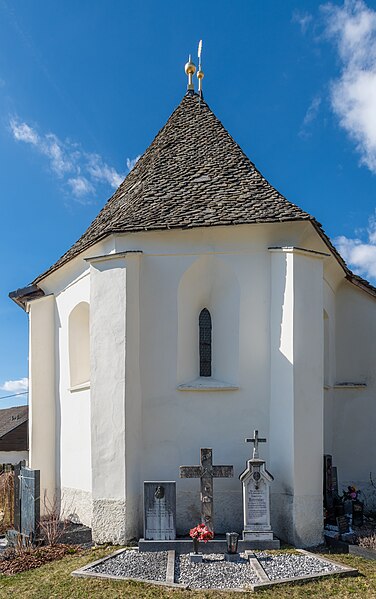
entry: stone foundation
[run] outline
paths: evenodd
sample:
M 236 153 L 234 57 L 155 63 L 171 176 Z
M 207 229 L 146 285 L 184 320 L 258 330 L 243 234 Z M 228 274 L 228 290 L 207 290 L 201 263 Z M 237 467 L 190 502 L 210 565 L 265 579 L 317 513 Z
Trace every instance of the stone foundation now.
M 105 499 L 93 499 L 92 533 L 94 542 L 100 544 L 104 543 L 121 544 L 125 544 L 128 539 L 126 537 L 126 506 L 125 501 L 121 500 Z
M 61 491 L 61 512 L 62 516 L 75 523 L 80 523 L 90 527 L 92 526 L 92 516 L 93 512 L 92 501 L 92 496 L 91 492 L 85 491 L 78 489 L 63 487 Z

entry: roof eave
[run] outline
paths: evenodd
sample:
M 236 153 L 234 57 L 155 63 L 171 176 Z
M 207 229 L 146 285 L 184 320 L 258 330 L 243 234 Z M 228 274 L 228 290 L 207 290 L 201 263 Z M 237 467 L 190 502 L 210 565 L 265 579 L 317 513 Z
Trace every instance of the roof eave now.
M 31 284 L 31 285 L 21 288 L 9 293 L 9 298 L 11 299 L 19 306 L 25 311 L 26 311 L 27 304 L 28 302 L 43 296 L 45 295 L 44 291 L 35 284 Z

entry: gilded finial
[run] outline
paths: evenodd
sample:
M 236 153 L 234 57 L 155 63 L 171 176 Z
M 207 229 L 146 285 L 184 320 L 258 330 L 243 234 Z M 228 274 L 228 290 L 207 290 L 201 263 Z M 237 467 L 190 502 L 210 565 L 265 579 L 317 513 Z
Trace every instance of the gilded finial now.
M 192 77 L 196 70 L 196 67 L 192 61 L 191 55 L 189 55 L 189 59 L 185 66 L 185 71 L 188 77 L 188 83 L 187 90 L 190 91 L 194 91 L 194 86 Z
M 203 97 L 202 86 L 202 81 L 204 77 L 204 73 L 201 67 L 201 60 L 202 44 L 202 40 L 199 41 L 198 50 L 198 57 L 199 61 L 197 74 L 198 82 L 198 91 L 201 98 Z

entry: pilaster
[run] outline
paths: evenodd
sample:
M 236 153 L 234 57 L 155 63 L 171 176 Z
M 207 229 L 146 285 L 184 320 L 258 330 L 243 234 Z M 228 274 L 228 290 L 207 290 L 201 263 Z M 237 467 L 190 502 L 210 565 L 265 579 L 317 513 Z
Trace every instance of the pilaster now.
M 57 416 L 56 403 L 56 305 L 54 295 L 49 295 L 33 300 L 28 304 L 29 320 L 29 463 L 31 468 L 40 470 L 41 511 L 43 514 L 44 498 L 52 504 L 55 499 L 56 489 L 57 448 L 56 431 L 59 424 L 55 421 Z
M 323 263 L 324 254 L 295 248 L 272 248 L 271 253 L 271 332 L 270 447 L 270 466 L 276 477 L 272 489 L 272 524 L 277 536 L 299 547 L 314 545 L 322 540 L 323 515 L 322 498 L 323 424 Z

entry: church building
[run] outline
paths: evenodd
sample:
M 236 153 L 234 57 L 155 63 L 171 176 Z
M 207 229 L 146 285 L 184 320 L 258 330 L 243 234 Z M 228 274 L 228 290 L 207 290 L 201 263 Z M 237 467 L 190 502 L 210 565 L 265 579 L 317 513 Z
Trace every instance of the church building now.
M 193 68 L 188 62 L 189 86 L 186 94 L 159 133 L 80 239 L 52 266 L 28 286 L 9 294 L 29 315 L 30 337 L 29 374 L 30 382 L 29 429 L 30 467 L 41 470 L 41 494 L 56 495 L 71 515 L 93 529 L 94 541 L 118 543 L 143 535 L 143 481 L 177 481 L 177 534 L 185 534 L 200 521 L 199 480 L 179 479 L 179 465 L 199 463 L 200 448 L 213 448 L 213 463 L 234 465 L 234 477 L 214 481 L 214 524 L 216 533 L 242 529 L 242 491 L 239 479 L 252 449 L 244 442 L 256 428 L 267 441 L 259 450 L 274 478 L 271 488 L 271 524 L 276 536 L 301 548 L 320 543 L 323 531 L 323 455 L 328 452 L 337 466 L 341 489 L 352 483 L 361 488 L 370 502 L 369 474 L 376 463 L 375 424 L 376 402 L 376 288 L 351 272 L 315 218 L 280 195 L 246 156 L 191 83 Z

